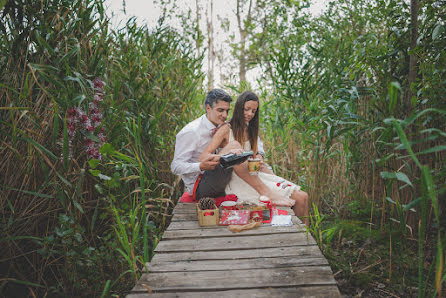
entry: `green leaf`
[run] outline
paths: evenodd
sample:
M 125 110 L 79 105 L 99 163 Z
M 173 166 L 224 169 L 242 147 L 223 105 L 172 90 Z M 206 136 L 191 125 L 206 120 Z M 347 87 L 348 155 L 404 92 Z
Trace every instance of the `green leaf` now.
M 406 205 L 403 205 L 403 210 L 405 211 L 409 210 L 414 207 L 418 206 L 422 201 L 422 198 L 419 198 L 415 199 L 410 202 Z
M 108 143 L 105 143 L 105 144 L 101 146 L 100 151 L 101 154 L 108 154 L 110 155 L 114 153 L 115 151 L 112 145 Z
M 86 97 L 85 95 L 81 94 L 73 98 L 72 103 L 73 105 L 78 106 L 83 102 Z
M 36 287 L 45 288 L 44 286 L 30 282 L 26 281 L 19 280 L 12 278 L 8 278 L 7 281 L 13 282 L 18 284 L 22 284 L 28 286 L 32 286 Z
M 54 98 L 52 100 L 54 109 L 53 126 L 53 143 L 56 145 L 59 134 L 59 115 L 58 106 Z
M 89 171 L 92 175 L 96 177 L 100 174 L 101 174 L 101 171 L 99 170 L 89 169 Z
M 43 153 L 47 154 L 50 157 L 54 160 L 55 160 L 59 159 L 50 151 L 40 144 L 38 143 L 34 140 L 30 138 L 25 134 L 22 132 L 23 139 L 35 146 L 38 149 Z
M 90 159 L 88 162 L 88 163 L 92 169 L 94 169 L 100 164 L 100 160 L 96 159 Z
M 409 185 L 413 187 L 413 186 L 410 180 L 406 174 L 401 172 L 397 172 L 396 174 L 396 178 L 400 181 L 404 182 Z
M 107 176 L 108 175 L 98 174 L 98 176 L 100 179 L 107 180 L 111 180 L 111 177 Z
M 16 191 L 21 192 L 23 193 L 32 195 L 43 198 L 54 198 L 54 196 L 46 194 L 39 193 L 31 191 L 24 190 L 13 188 L 7 186 L 3 186 L 7 189 Z
M 398 203 L 396 202 L 389 197 L 386 197 L 386 200 L 391 203 L 396 205 Z
M 96 184 L 94 186 L 97 191 L 101 194 L 103 194 L 103 190 L 101 186 L 102 185 Z
M 440 146 L 436 146 L 425 150 L 417 154 L 418 155 L 426 154 L 446 150 L 446 145 L 438 145 Z
M 392 82 L 389 87 L 388 94 L 389 92 L 389 112 L 391 115 L 396 106 L 397 102 L 398 94 L 398 90 L 401 90 L 401 87 L 399 83 L 397 82 Z
M 440 34 L 444 31 L 444 27 L 441 23 L 437 24 L 433 31 L 432 35 L 432 39 L 435 40 L 439 37 Z
M 81 200 L 82 198 L 81 188 L 82 184 L 85 174 L 85 169 L 81 169 L 79 176 L 77 185 L 76 186 L 75 191 L 79 199 Z
M 84 214 L 83 208 L 81 206 L 77 201 L 73 200 L 73 203 L 76 208 L 83 214 Z
M 87 138 L 97 143 L 102 143 L 102 141 L 95 135 L 91 132 L 89 131 L 80 130 L 81 134 L 85 136 Z
M 406 149 L 409 153 L 412 158 L 419 168 L 421 169 L 422 167 L 419 161 L 415 155 L 407 139 L 407 137 L 402 128 L 399 122 L 395 119 L 393 119 L 392 122 L 395 128 L 400 139 L 404 145 Z
M 406 174 L 401 172 L 381 172 L 381 177 L 384 179 L 396 179 L 405 183 L 413 187 L 413 186 L 410 180 Z
M 68 138 L 67 121 L 67 113 L 66 113 L 64 118 L 63 137 L 63 159 L 64 169 L 66 170 L 68 169 L 69 153 L 69 142 Z

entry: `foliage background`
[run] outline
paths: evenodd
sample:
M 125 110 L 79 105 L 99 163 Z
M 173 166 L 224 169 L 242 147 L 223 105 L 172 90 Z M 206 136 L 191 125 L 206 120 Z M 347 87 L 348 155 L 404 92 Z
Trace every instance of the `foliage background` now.
M 11 0 L 0 4 L 0 69 L 1 197 L 0 294 L 8 296 L 36 295 L 89 296 L 120 295 L 131 289 L 169 220 L 171 210 L 182 191 L 181 183 L 170 173 L 169 165 L 172 158 L 176 132 L 202 112 L 203 90 L 202 55 L 197 55 L 196 38 L 203 39 L 191 22 L 184 31 L 178 32 L 167 26 L 168 15 L 161 16 L 157 27 L 150 30 L 131 19 L 120 28 L 113 30 L 105 13 L 103 0 L 43 1 Z M 444 1 L 411 1 L 419 5 L 416 45 L 411 45 L 413 6 L 404 1 L 364 0 L 334 1 L 322 16 L 314 18 L 304 13 L 309 1 L 253 1 L 255 17 L 244 19 L 248 40 L 249 67 L 260 67 L 263 75 L 255 91 L 262 96 L 262 133 L 267 149 L 267 159 L 277 173 L 302 185 L 313 202 L 311 231 L 330 263 L 341 290 L 345 295 L 382 296 L 434 296 L 445 291 L 445 157 L 446 31 Z M 101 125 L 90 133 L 78 128 L 73 138 L 69 137 L 69 109 L 76 107 L 88 111 L 95 94 L 93 80 L 101 77 L 106 83 L 101 109 Z M 97 142 L 100 128 L 105 131 L 106 143 L 101 149 L 102 159 L 90 159 L 85 148 L 85 137 Z M 235 96 L 250 87 L 250 82 L 230 82 L 224 87 Z M 410 81 L 411 58 L 416 57 L 416 80 Z M 242 59 L 236 42 L 232 41 L 234 59 Z

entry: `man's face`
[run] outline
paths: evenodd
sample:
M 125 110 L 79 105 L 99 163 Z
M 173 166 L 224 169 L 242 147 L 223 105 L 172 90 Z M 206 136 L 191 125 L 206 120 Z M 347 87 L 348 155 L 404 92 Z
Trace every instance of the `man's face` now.
M 218 100 L 215 105 L 211 108 L 210 105 L 206 105 L 207 116 L 208 120 L 212 122 L 215 126 L 222 124 L 226 121 L 230 107 L 230 103 L 222 100 Z

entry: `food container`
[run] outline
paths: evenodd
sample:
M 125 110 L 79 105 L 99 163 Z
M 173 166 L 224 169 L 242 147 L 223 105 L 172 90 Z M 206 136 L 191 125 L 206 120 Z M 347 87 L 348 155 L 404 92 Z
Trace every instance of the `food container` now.
M 201 210 L 198 203 L 196 205 L 198 221 L 200 226 L 211 226 L 218 225 L 219 219 L 219 210 L 218 208 L 212 209 Z
M 258 173 L 260 169 L 260 164 L 261 160 L 258 158 L 251 158 L 249 159 L 248 160 L 248 166 L 249 174 L 252 175 L 258 175 Z
M 225 201 L 220 204 L 222 210 L 237 210 L 237 202 L 235 201 Z

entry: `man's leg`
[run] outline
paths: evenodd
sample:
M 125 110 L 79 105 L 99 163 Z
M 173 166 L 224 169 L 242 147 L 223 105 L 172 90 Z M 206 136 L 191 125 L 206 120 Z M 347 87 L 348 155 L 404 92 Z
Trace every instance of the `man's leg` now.
M 232 169 L 224 169 L 219 165 L 213 170 L 209 170 L 204 172 L 196 190 L 196 200 L 205 197 L 209 197 L 214 198 L 218 197 L 225 196 L 225 187 L 229 182 L 231 178 L 232 174 Z
M 294 191 L 291 196 L 292 199 L 295 200 L 295 204 L 292 208 L 296 216 L 300 218 L 303 222 L 305 224 L 309 227 L 309 197 L 307 193 L 303 191 L 299 190 L 300 191 Z

